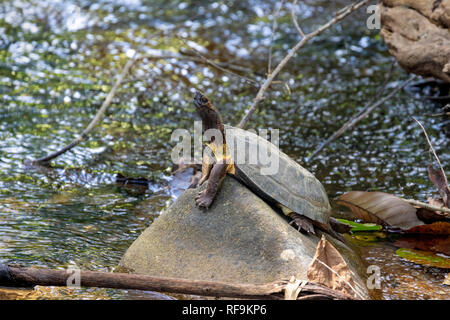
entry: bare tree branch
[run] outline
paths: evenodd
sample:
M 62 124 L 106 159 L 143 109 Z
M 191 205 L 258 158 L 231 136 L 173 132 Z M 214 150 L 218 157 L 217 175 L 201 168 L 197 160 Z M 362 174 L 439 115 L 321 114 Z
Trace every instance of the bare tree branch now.
M 448 185 L 448 182 L 447 177 L 439 158 L 436 153 L 433 147 L 426 131 L 421 122 L 416 119 L 413 116 L 413 120 L 415 120 L 419 125 L 423 131 L 425 135 L 427 141 L 430 148 L 430 152 L 433 154 L 439 165 L 446 185 Z
M 347 131 L 352 128 L 360 121 L 363 119 L 375 109 L 383 104 L 388 100 L 393 97 L 396 93 L 409 84 L 415 78 L 413 77 L 401 83 L 387 95 L 383 98 L 379 100 L 375 103 L 371 105 L 366 108 L 355 117 L 346 122 L 345 124 L 330 137 L 317 148 L 306 160 L 306 163 L 310 161 L 330 143 L 334 141 Z
M 296 15 L 296 11 L 297 1 L 299 0 L 294 0 L 291 11 L 292 20 L 294 24 L 294 25 L 298 32 L 301 36 L 303 39 L 305 36 L 305 34 L 302 29 L 299 25 L 297 21 Z
M 247 123 L 254 112 L 256 111 L 259 104 L 264 98 L 264 94 L 271 84 L 275 78 L 287 63 L 296 53 L 300 49 L 310 40 L 315 37 L 319 35 L 332 26 L 342 20 L 349 15 L 360 8 L 367 4 L 371 0 L 362 0 L 351 5 L 341 10 L 340 13 L 334 15 L 332 19 L 314 31 L 308 34 L 303 38 L 293 47 L 277 66 L 273 72 L 268 77 L 260 88 L 251 106 L 247 111 L 245 115 L 238 125 L 237 128 L 243 128 Z
M 177 37 L 182 43 L 194 51 L 196 55 L 197 55 L 205 62 L 226 73 L 228 73 L 236 76 L 239 77 L 252 84 L 258 83 L 254 80 L 244 76 L 238 74 L 230 70 L 224 68 L 217 63 L 209 59 L 200 53 L 198 50 L 191 46 L 185 41 L 181 37 Z
M 269 52 L 268 63 L 267 76 L 269 76 L 271 72 L 272 59 L 272 55 L 273 43 L 275 32 L 277 28 L 277 19 L 282 8 L 285 0 L 282 0 L 280 4 L 276 10 L 273 16 L 273 20 L 271 36 L 270 43 Z
M 252 70 L 243 66 L 226 62 L 213 61 L 204 56 L 199 54 L 200 53 L 193 51 L 200 57 L 188 56 L 190 55 L 173 54 L 151 55 L 150 54 L 146 55 L 142 55 L 138 60 L 168 60 L 172 59 L 181 60 L 185 60 L 210 65 L 226 73 L 231 73 L 240 77 L 243 77 L 235 73 L 234 71 L 237 71 L 245 73 L 251 73 Z M 256 81 L 248 78 L 246 78 L 249 82 L 256 83 Z M 230 69 L 228 70 L 224 68 Z

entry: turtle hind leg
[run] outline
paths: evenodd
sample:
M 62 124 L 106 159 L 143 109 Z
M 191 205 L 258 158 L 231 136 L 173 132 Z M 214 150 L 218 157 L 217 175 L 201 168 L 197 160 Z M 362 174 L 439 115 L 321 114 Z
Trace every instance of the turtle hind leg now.
M 290 213 L 289 216 L 292 220 L 289 224 L 293 225 L 297 227 L 298 231 L 308 233 L 316 234 L 312 221 L 308 218 L 302 215 L 295 213 Z
M 332 230 L 340 234 L 347 233 L 349 233 L 351 230 L 351 226 L 350 226 L 339 221 L 336 218 L 330 217 L 329 223 Z

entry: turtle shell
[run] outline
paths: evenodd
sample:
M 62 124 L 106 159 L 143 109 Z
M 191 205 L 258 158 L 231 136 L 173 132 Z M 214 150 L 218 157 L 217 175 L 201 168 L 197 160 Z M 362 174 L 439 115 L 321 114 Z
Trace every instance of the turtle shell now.
M 315 176 L 293 160 L 272 143 L 250 131 L 240 129 L 225 125 L 227 148 L 234 162 L 235 171 L 234 175 L 258 195 L 264 199 L 277 205 L 282 208 L 285 214 L 293 212 L 303 215 L 323 225 L 328 225 L 331 209 L 328 197 L 323 186 Z

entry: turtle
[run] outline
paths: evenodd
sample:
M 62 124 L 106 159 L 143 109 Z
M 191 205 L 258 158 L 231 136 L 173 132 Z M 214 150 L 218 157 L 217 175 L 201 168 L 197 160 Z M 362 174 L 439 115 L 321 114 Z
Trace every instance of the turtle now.
M 287 216 L 292 219 L 290 223 L 294 225 L 303 233 L 315 233 L 315 227 L 332 234 L 337 235 L 330 227 L 331 207 L 324 187 L 315 176 L 292 159 L 269 141 L 249 131 L 224 125 L 219 111 L 203 93 L 197 91 L 194 96 L 194 105 L 198 114 L 202 120 L 202 128 L 203 134 L 212 129 L 217 131 L 222 137 L 217 140 L 217 135 L 213 135 L 207 143 L 203 154 L 202 169 L 202 176 L 198 184 L 191 184 L 190 189 L 207 182 L 207 187 L 196 194 L 195 201 L 197 206 L 207 209 L 211 206 L 223 180 L 227 174 L 235 178 L 242 183 L 258 196 L 273 206 L 278 207 Z M 237 161 L 239 148 L 234 148 L 236 152 L 230 152 L 227 141 L 231 139 L 247 149 L 255 146 L 264 152 L 270 151 L 275 153 L 278 164 L 278 171 L 274 174 L 262 174 L 263 166 L 260 161 L 249 161 L 253 153 L 245 151 L 245 156 Z

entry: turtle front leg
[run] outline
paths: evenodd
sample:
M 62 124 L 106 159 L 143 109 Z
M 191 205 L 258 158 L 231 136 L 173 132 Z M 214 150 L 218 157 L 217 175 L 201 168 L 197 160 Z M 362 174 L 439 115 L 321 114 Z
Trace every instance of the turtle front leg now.
M 213 164 L 207 163 L 209 162 L 204 161 L 202 165 L 202 176 L 198 184 L 198 186 L 201 186 L 209 177 L 213 167 Z
M 315 234 L 314 226 L 310 219 L 302 215 L 295 213 L 290 213 L 289 216 L 292 220 L 289 224 L 295 224 L 300 232 L 303 231 L 307 233 L 310 233 Z
M 209 208 L 212 203 L 223 180 L 227 172 L 228 164 L 224 163 L 216 163 L 210 171 L 207 187 L 205 190 L 199 192 L 195 198 L 196 204 L 200 207 Z

